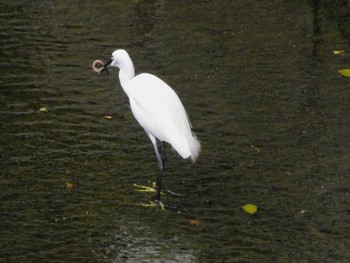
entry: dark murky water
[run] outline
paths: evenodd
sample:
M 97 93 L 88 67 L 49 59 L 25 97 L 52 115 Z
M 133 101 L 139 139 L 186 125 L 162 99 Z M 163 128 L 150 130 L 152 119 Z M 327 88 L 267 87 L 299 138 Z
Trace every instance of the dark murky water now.
M 345 262 L 350 260 L 350 191 L 349 187 L 350 79 L 339 75 L 336 70 L 349 67 L 349 8 L 346 1 L 260 1 L 141 1 L 134 1 L 53 1 L 1 1 L 0 32 L 1 159 L 0 261 L 9 262 Z M 187 109 L 203 147 L 199 161 L 194 164 L 179 158 L 171 151 L 164 181 L 165 187 L 185 197 L 165 195 L 162 200 L 170 207 L 165 211 L 137 206 L 148 201 L 149 195 L 135 192 L 132 183 L 151 185 L 157 171 L 157 165 L 151 144 L 132 116 L 115 72 L 109 77 L 98 77 L 89 67 L 95 58 L 106 59 L 118 47 L 129 51 L 139 73 L 145 71 L 156 74 L 170 84 L 178 93 Z M 251 202 L 259 207 L 256 215 L 248 215 L 240 207 Z M 346 55 L 335 56 L 332 51 L 345 49 Z M 192 219 L 199 220 L 200 225 L 190 225 Z M 110 121 L 105 115 L 114 116 Z

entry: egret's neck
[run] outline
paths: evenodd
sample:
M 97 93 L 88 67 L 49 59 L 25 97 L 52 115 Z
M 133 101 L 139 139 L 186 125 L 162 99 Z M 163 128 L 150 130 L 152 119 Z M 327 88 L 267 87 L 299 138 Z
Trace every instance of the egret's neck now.
M 125 91 L 127 93 L 129 93 L 125 90 L 127 85 L 126 84 L 127 82 L 134 78 L 135 74 L 134 67 L 132 62 L 130 58 L 127 60 L 123 61 L 120 65 L 119 78 L 121 85 Z

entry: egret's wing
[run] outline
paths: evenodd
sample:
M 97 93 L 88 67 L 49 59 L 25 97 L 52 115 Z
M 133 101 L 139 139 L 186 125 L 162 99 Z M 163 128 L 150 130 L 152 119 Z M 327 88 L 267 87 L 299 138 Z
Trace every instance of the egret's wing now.
M 130 95 L 129 95 L 132 112 L 137 120 L 144 129 L 162 141 L 166 141 L 172 145 L 179 153 L 181 155 L 186 158 L 190 155 L 187 144 L 188 138 L 192 136 L 190 123 L 185 110 L 180 100 L 175 92 L 164 82 L 155 76 L 150 74 L 141 74 L 130 81 L 129 85 Z

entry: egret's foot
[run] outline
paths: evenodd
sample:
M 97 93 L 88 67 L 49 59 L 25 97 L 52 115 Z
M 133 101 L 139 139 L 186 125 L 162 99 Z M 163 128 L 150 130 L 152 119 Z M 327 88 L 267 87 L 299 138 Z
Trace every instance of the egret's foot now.
M 165 211 L 165 207 L 163 203 L 159 200 L 158 199 L 155 203 L 159 205 L 162 210 Z
M 147 207 L 151 208 L 155 207 L 159 205 L 162 210 L 165 211 L 165 207 L 163 203 L 161 201 L 157 201 L 153 202 L 154 201 L 149 201 L 149 203 L 148 204 L 144 203 L 139 203 L 136 205 L 143 207 Z
M 136 205 L 143 207 L 156 207 L 157 205 L 157 203 L 152 201 L 149 201 L 148 205 L 147 203 L 139 203 Z
M 145 193 L 155 193 L 156 191 L 155 186 L 155 182 L 154 184 L 153 182 L 152 187 L 146 186 L 135 184 L 132 185 L 135 187 L 135 191 Z
M 165 191 L 170 194 L 175 196 L 184 197 L 184 195 L 176 193 L 168 189 L 168 190 Z
M 152 187 L 142 185 L 134 184 L 133 185 L 135 189 L 135 191 L 145 193 L 156 193 L 156 184 L 154 181 L 152 184 Z M 162 195 L 165 193 L 161 192 L 161 196 Z

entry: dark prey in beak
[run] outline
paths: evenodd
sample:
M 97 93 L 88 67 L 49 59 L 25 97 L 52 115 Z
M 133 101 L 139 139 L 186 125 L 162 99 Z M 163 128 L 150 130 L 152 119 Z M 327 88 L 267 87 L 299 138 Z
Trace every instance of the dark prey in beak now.
M 112 59 L 109 59 L 103 66 L 101 70 L 99 71 L 99 75 L 100 74 L 105 71 L 106 71 L 107 75 L 109 75 L 109 73 L 108 68 L 112 61 Z

